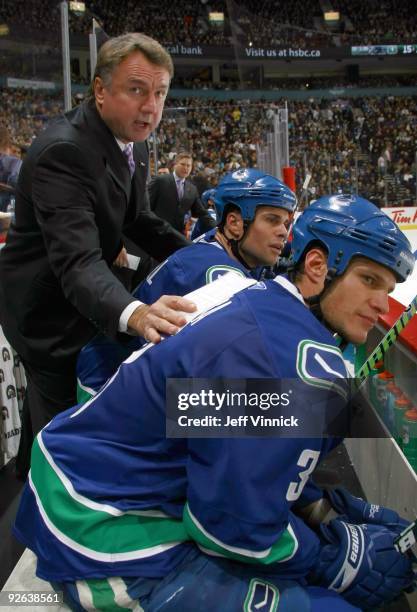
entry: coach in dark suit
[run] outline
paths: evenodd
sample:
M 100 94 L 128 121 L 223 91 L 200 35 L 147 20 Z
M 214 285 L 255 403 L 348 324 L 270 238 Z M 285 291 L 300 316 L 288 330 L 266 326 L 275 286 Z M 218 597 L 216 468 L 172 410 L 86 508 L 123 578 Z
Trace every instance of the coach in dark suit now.
M 161 260 L 177 249 L 189 243 L 183 237 L 150 211 L 146 193 L 148 162 L 146 139 L 159 123 L 173 70 L 171 58 L 157 42 L 143 34 L 128 34 L 108 41 L 101 47 L 92 86 L 93 95 L 89 100 L 60 118 L 35 140 L 23 162 L 16 193 L 16 219 L 10 230 L 7 243 L 0 256 L 0 295 L 1 321 L 6 337 L 21 357 L 26 369 L 28 384 L 24 410 L 23 444 L 30 448 L 29 414 L 34 435 L 54 414 L 76 403 L 75 363 L 81 347 L 99 331 L 114 336 L 119 332 L 137 333 L 155 341 L 159 341 L 159 331 L 173 334 L 184 321 L 177 309 L 191 310 L 190 302 L 172 297 L 163 299 L 149 308 L 136 301 L 111 272 L 110 268 L 123 248 L 122 232 L 156 259 Z
M 186 152 L 182 152 L 176 156 L 173 171 L 173 173 L 160 175 L 152 179 L 149 185 L 149 194 L 151 210 L 171 224 L 176 229 L 181 232 L 184 232 L 185 219 L 187 214 L 193 217 L 200 219 L 202 230 L 206 231 L 215 226 L 215 223 L 200 200 L 197 188 L 188 178 L 192 169 L 192 157 L 190 153 Z

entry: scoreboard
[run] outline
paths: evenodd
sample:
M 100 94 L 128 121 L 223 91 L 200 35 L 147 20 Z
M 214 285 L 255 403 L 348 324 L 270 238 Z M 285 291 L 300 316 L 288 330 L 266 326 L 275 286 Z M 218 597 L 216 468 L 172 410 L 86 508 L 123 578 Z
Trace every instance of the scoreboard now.
M 395 45 L 379 45 L 357 46 L 351 46 L 351 56 L 382 56 L 405 55 L 417 55 L 417 44 L 407 44 Z

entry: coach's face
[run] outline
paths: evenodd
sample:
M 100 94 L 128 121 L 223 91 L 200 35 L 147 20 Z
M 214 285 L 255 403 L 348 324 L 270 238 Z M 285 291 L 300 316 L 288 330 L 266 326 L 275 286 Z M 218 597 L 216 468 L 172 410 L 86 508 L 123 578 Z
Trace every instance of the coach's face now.
M 94 84 L 94 89 L 97 108 L 102 118 L 114 135 L 124 143 L 146 140 L 160 122 L 165 100 L 169 89 L 170 77 L 167 68 L 150 63 L 140 51 L 135 51 L 122 61 L 114 70 L 109 83 L 104 83 L 100 77 L 96 77 Z

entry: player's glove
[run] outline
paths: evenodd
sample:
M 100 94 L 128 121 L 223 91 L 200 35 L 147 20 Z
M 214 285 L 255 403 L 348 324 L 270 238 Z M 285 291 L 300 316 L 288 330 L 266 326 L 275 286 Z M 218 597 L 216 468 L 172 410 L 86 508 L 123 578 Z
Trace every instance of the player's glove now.
M 366 502 L 360 498 L 353 496 L 344 488 L 330 489 L 325 491 L 325 496 L 329 501 L 333 509 L 341 516 L 337 518 L 358 524 L 362 523 L 383 525 L 393 530 L 398 534 L 409 526 L 410 522 L 400 517 L 395 511 L 383 506 Z
M 411 555 L 398 553 L 393 544 L 396 533 L 385 526 L 368 524 L 356 525 L 335 518 L 327 525 L 320 526 L 323 543 L 312 581 L 313 583 L 341 593 L 347 601 L 363 610 L 375 608 L 398 597 L 403 590 L 414 590 L 415 577 L 412 566 Z

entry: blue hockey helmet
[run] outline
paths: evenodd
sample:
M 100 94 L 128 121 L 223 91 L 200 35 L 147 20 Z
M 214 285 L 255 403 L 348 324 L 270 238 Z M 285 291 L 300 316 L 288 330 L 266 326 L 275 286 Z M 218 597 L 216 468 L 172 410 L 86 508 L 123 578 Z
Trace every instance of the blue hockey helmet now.
M 215 193 L 216 195 L 216 190 L 215 188 L 211 188 L 204 191 L 201 195 L 201 199 L 203 203 L 206 208 L 208 207 L 209 200 L 210 200 L 214 201 Z
M 409 241 L 400 229 L 387 215 L 366 199 L 353 195 L 337 194 L 320 198 L 311 204 L 299 217 L 293 227 L 293 235 L 291 261 L 295 264 L 302 259 L 304 252 L 311 243 L 319 241 L 328 251 L 328 268 L 334 271 L 335 276 L 342 275 L 353 257 L 362 256 L 370 259 L 390 269 L 395 275 L 399 283 L 405 281 L 413 269 L 415 260 Z
M 228 204 L 233 204 L 239 208 L 241 212 L 243 220 L 250 222 L 254 219 L 257 207 L 262 205 L 271 206 L 284 209 L 293 214 L 296 207 L 296 198 L 294 193 L 282 182 L 276 178 L 256 169 L 240 169 L 234 172 L 226 174 L 217 187 L 214 199 L 218 223 L 222 221 L 225 208 Z

